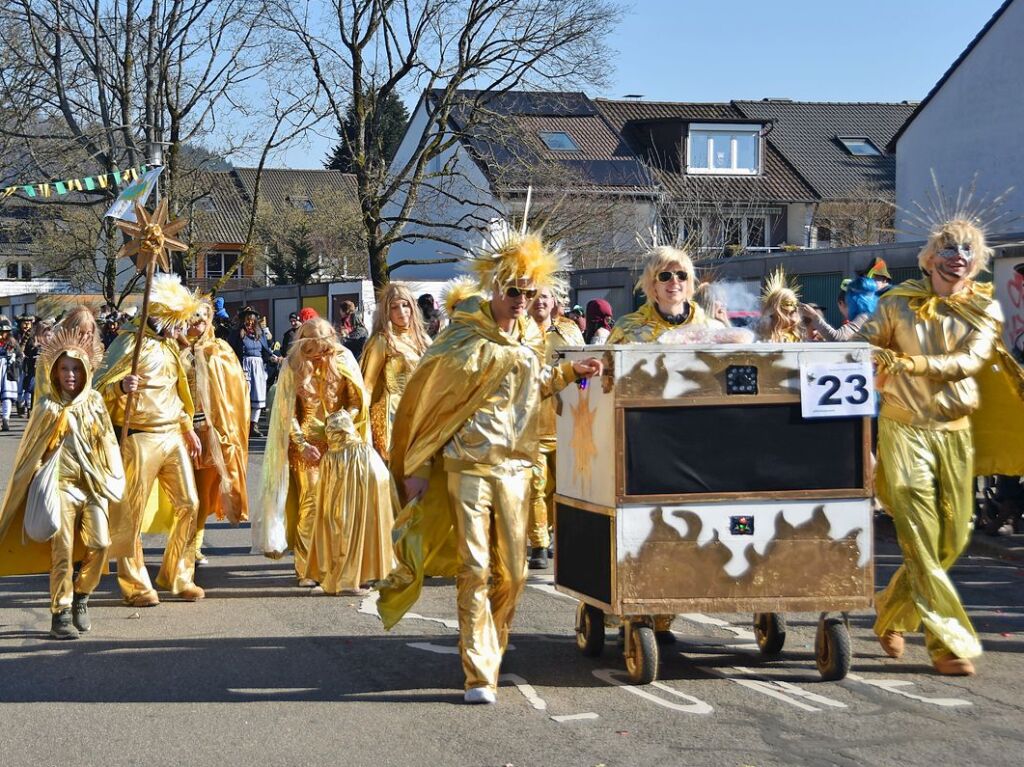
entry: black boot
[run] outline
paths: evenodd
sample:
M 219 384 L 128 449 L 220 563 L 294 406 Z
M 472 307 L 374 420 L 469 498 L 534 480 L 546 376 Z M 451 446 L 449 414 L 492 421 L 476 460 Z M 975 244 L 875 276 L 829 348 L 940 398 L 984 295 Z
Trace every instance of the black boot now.
M 2 418 L 0 421 L 0 431 L 5 432 L 9 432 L 10 428 L 9 419 L 7 418 Z
M 58 613 L 52 615 L 50 636 L 55 639 L 78 639 L 80 634 L 73 623 L 71 608 L 64 608 Z
M 73 604 L 71 609 L 74 626 L 81 632 L 87 632 L 91 630 L 91 623 L 88 612 L 88 605 L 89 595 L 75 593 L 73 599 Z
M 548 566 L 548 553 L 546 548 L 542 547 L 532 547 L 529 563 L 529 569 L 546 569 Z

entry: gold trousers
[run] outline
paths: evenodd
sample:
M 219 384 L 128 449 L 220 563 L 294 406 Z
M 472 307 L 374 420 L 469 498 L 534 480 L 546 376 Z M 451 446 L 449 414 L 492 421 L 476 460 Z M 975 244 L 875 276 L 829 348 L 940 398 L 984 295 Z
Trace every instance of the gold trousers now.
M 556 482 L 555 475 L 555 465 L 556 454 L 554 450 L 549 451 L 541 450 L 533 467 L 532 473 L 528 528 L 529 546 L 536 548 L 547 548 L 551 545 L 550 528 L 554 513 L 553 502 Z
M 173 516 L 157 584 L 176 594 L 194 583 L 195 543 L 198 501 L 193 469 L 182 434 L 178 432 L 150 433 L 139 432 L 128 436 L 123 448 L 126 486 L 123 504 L 134 520 L 134 539 L 132 555 L 118 559 L 118 581 L 125 599 L 129 599 L 154 590 L 145 566 L 141 538 L 141 528 L 143 512 L 155 480 L 169 500 Z
M 526 582 L 527 560 L 525 552 L 530 476 L 528 471 L 518 471 L 498 476 L 477 476 L 454 472 L 448 472 L 448 491 L 457 522 L 459 562 L 456 584 L 461 657 L 467 689 L 479 687 L 497 688 L 500 663 L 508 641 L 509 631 L 518 601 Z
M 310 561 L 310 554 L 316 521 L 319 479 L 319 467 L 302 464 L 293 469 L 298 486 L 298 507 L 296 533 L 293 551 L 296 575 L 300 579 L 311 578 L 318 579 L 319 564 Z
M 220 496 L 220 475 L 216 468 L 194 469 L 198 501 L 197 529 L 195 543 L 195 555 L 199 555 L 204 540 L 206 523 L 215 508 Z
M 51 563 L 50 578 L 51 612 L 56 613 L 71 607 L 74 593 L 89 595 L 94 591 L 101 578 L 110 541 L 106 508 L 83 498 L 81 492 L 73 488 L 62 488 L 61 492 L 61 527 L 51 541 Z M 84 547 L 84 552 L 77 576 L 73 578 L 73 553 L 76 529 L 80 536 Z
M 879 421 L 878 456 L 888 509 L 893 518 L 904 561 L 885 589 L 876 596 L 877 619 L 874 626 L 875 633 L 880 636 L 887 631 L 913 632 L 923 623 L 928 652 L 933 660 L 947 652 L 964 659 L 981 655 L 980 643 L 953 584 L 947 574 L 969 541 L 973 508 L 973 444 L 970 430 L 944 431 L 917 428 L 883 417 Z

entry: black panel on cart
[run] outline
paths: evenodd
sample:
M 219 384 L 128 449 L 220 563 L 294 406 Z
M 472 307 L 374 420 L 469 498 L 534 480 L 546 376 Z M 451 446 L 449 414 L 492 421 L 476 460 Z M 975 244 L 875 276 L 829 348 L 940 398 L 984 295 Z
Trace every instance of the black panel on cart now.
M 742 406 L 731 405 L 634 408 L 625 411 L 625 482 L 627 495 L 666 495 L 721 492 L 752 493 L 793 490 L 851 489 L 863 487 L 863 418 L 851 418 L 803 420 L 799 403 Z
M 607 515 L 586 511 L 559 503 L 556 507 L 557 520 L 555 541 L 558 584 L 603 602 L 610 603 L 611 595 L 612 518 Z

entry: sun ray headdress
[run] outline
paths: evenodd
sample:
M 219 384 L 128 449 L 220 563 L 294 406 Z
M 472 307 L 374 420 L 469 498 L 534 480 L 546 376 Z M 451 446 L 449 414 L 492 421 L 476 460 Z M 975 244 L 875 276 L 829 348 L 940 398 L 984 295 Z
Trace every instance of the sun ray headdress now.
M 184 331 L 193 320 L 200 306 L 200 298 L 195 294 L 190 292 L 182 285 L 178 276 L 172 273 L 158 273 L 153 276 L 150 298 L 149 316 L 158 333 L 162 333 L 168 330 Z
M 788 278 L 783 268 L 779 267 L 769 277 L 762 292 L 761 303 L 762 308 L 761 327 L 761 337 L 765 340 L 775 342 L 793 342 L 802 340 L 799 317 L 793 320 L 793 313 L 799 310 L 800 296 L 800 286 Z
M 567 257 L 561 247 L 547 245 L 539 232 L 531 232 L 524 227 L 517 232 L 503 220 L 495 223 L 485 235 L 481 243 L 468 253 L 469 268 L 475 277 L 481 292 L 487 294 L 496 289 L 502 289 L 521 280 L 527 280 L 536 287 L 547 287 L 558 288 L 564 283 L 559 274 L 568 270 Z

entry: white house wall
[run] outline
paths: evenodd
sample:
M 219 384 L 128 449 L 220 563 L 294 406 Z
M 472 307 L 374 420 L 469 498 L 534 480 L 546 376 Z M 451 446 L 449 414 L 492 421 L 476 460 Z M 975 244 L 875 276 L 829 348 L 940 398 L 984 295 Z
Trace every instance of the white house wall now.
M 976 174 L 978 193 L 991 199 L 1013 186 L 1003 209 L 1019 221 L 993 227 L 994 232 L 1020 228 L 1019 218 L 1024 212 L 1024 155 L 1020 150 L 1020 137 L 1024 128 L 1024 101 L 1021 97 L 1021 83 L 1024 70 L 1024 2 L 1018 1 L 1012 3 L 907 128 L 897 143 L 896 193 L 900 211 L 899 240 L 904 241 L 922 238 L 921 226 L 909 223 L 906 211 L 916 210 L 916 202 L 929 209 L 929 198 L 934 196 L 931 173 L 932 169 L 946 195 L 955 198 L 958 188 L 967 188 Z

